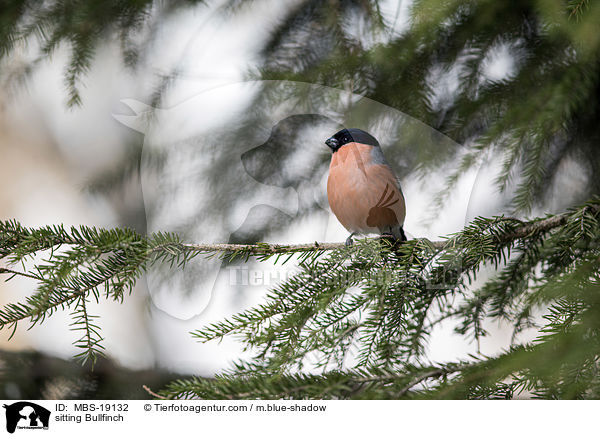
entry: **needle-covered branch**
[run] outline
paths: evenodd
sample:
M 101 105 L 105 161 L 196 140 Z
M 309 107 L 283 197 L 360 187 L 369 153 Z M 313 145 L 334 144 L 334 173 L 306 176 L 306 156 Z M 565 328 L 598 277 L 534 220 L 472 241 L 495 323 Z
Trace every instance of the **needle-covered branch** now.
M 598 219 L 600 203 L 594 200 L 566 213 L 525 222 L 506 217 L 478 218 L 459 232 L 439 241 L 418 239 L 397 243 L 378 238 L 359 239 L 350 247 L 343 243 L 271 244 L 194 244 L 183 242 L 175 234 L 159 233 L 147 237 L 128 229 L 65 228 L 58 226 L 29 229 L 14 221 L 0 222 L 0 256 L 7 264 L 0 272 L 8 279 L 33 280 L 38 288 L 22 302 L 6 304 L 0 311 L 0 327 L 16 328 L 21 321 L 29 319 L 31 326 L 39 323 L 59 309 L 70 309 L 73 319 L 72 328 L 84 334 L 75 344 L 83 350 L 78 356 L 93 362 L 97 354 L 103 351 L 101 330 L 87 302 L 107 298 L 122 301 L 150 266 L 158 263 L 181 269 L 196 256 L 223 258 L 223 262 L 253 258 L 260 261 L 296 259 L 298 273 L 271 290 L 262 304 L 221 322 L 212 324 L 192 334 L 203 342 L 234 334 L 242 337 L 248 349 L 255 350 L 265 373 L 293 371 L 303 367 L 309 355 L 323 371 L 343 367 L 348 359 L 354 360 L 356 368 L 383 368 L 389 371 L 422 358 L 431 326 L 448 318 L 458 318 L 458 332 L 477 339 L 486 333 L 482 326 L 485 318 L 511 320 L 516 334 L 532 324 L 532 313 L 541 307 L 550 306 L 560 315 L 565 311 L 572 315 L 572 306 L 561 303 L 566 297 L 555 280 L 569 280 L 581 287 L 595 285 L 593 273 L 598 265 Z M 481 269 L 491 265 L 499 272 L 482 286 L 473 289 L 471 284 Z
M 308 252 L 314 252 L 336 250 L 345 248 L 345 243 L 319 242 L 299 244 L 271 244 L 267 243 L 249 244 L 195 244 L 183 243 L 177 248 L 205 253 L 214 252 L 245 253 L 258 256 Z M 531 234 L 550 230 L 564 224 L 568 218 L 568 213 L 552 216 L 547 218 L 524 223 L 516 219 L 506 218 L 507 221 L 512 221 L 518 224 L 512 232 L 502 236 L 502 241 L 507 242 L 524 237 Z M 453 240 L 439 241 L 431 241 L 424 239 L 423 241 L 437 249 L 441 249 L 453 243 Z

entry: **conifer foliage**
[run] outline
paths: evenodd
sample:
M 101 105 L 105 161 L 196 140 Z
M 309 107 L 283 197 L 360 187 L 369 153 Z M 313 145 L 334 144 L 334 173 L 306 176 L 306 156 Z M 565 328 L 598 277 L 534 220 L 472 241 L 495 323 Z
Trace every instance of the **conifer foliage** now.
M 0 222 L 0 276 L 34 281 L 38 287 L 31 296 L 0 309 L 0 328 L 16 329 L 19 324 L 37 325 L 63 308 L 71 313 L 81 360 L 93 362 L 104 350 L 100 318 L 89 311 L 89 301 L 106 298 L 124 302 L 150 264 L 167 263 L 179 269 L 206 256 L 267 261 L 293 258 L 300 266 L 299 273 L 272 289 L 262 304 L 191 333 L 199 342 L 214 341 L 233 334 L 254 356 L 211 378 L 188 378 L 166 385 L 157 395 L 168 398 L 525 398 L 600 399 L 600 178 L 599 129 L 600 109 L 600 3 L 586 0 L 461 1 L 413 0 L 403 27 L 401 5 L 390 15 L 378 0 L 295 1 L 275 26 L 262 48 L 260 66 L 251 72 L 251 78 L 300 81 L 330 86 L 366 96 L 410 115 L 465 145 L 452 157 L 412 147 L 389 153 L 401 153 L 405 166 L 423 175 L 452 158 L 460 157 L 437 200 L 439 206 L 466 170 L 491 155 L 501 164 L 495 181 L 499 190 L 507 193 L 514 216 L 479 217 L 455 234 L 435 242 L 417 238 L 398 245 L 377 239 L 362 239 L 349 248 L 339 244 L 274 245 L 265 243 L 234 245 L 181 241 L 177 234 L 142 235 L 127 229 L 66 228 L 58 226 L 29 229 L 14 221 Z M 71 105 L 81 104 L 78 83 L 93 64 L 94 52 L 106 35 L 118 35 L 125 61 L 132 66 L 143 51 L 138 38 L 164 13 L 194 2 L 53 0 L 45 2 L 0 0 L 0 60 L 4 65 L 16 49 L 37 39 L 40 51 L 24 73 L 62 44 L 68 44 L 73 53 L 64 73 Z M 476 341 L 487 334 L 486 325 L 500 321 L 514 330 L 513 345 L 491 356 L 477 354 L 443 364 L 427 359 L 427 341 L 434 327 L 451 320 L 465 341 Z M 581 180 L 550 216 L 531 218 L 531 211 L 551 199 L 568 165 L 574 165 Z M 500 55 L 510 64 L 502 76 L 495 76 L 489 68 Z M 254 2 L 224 1 L 223 13 L 232 14 Z M 523 331 L 534 331 L 535 340 L 522 340 Z
M 289 247 L 289 256 L 300 250 L 300 272 L 271 291 L 263 304 L 192 333 L 200 341 L 217 340 L 227 335 L 237 335 L 256 356 L 213 379 L 183 379 L 165 387 L 159 395 L 171 398 L 389 398 L 418 397 L 449 398 L 509 398 L 523 393 L 543 398 L 598 398 L 597 360 L 600 356 L 600 318 L 599 277 L 600 201 L 596 199 L 566 213 L 526 222 L 504 217 L 478 218 L 458 233 L 438 242 L 418 239 L 395 245 L 386 240 L 363 239 L 353 246 L 324 250 L 317 246 Z M 89 312 L 85 303 L 90 299 L 108 298 L 123 301 L 149 263 L 166 262 L 182 267 L 199 253 L 225 254 L 227 258 L 254 256 L 264 262 L 287 251 L 287 247 L 264 244 L 232 247 L 183 244 L 174 234 L 159 234 L 146 238 L 131 231 L 52 227 L 28 229 L 11 220 L 0 225 L 0 255 L 11 265 L 0 273 L 35 280 L 39 288 L 23 302 L 6 305 L 0 312 L 0 327 L 15 328 L 23 320 L 36 325 L 61 308 L 71 310 L 74 329 L 82 332 L 79 358 L 93 360 L 103 351 L 101 331 L 95 316 Z M 493 357 L 478 356 L 441 365 L 428 362 L 425 346 L 432 327 L 450 317 L 460 322 L 457 332 L 469 340 L 485 336 L 484 320 L 506 320 L 517 334 L 525 327 L 538 327 L 538 336 L 533 342 L 516 345 Z M 479 271 L 489 267 L 498 272 L 482 286 L 472 286 Z

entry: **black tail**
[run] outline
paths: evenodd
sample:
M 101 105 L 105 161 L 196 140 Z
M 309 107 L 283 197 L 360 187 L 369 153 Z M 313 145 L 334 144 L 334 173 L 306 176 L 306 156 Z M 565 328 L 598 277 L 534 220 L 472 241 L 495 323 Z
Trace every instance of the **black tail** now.
M 400 236 L 399 240 L 402 241 L 407 241 L 407 239 L 402 226 L 400 226 L 399 229 Z

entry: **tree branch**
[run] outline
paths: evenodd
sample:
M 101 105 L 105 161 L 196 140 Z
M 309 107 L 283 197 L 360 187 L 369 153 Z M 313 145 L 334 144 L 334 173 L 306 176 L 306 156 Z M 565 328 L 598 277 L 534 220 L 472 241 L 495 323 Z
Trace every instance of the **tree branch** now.
M 158 394 L 152 391 L 146 384 L 142 385 L 142 388 L 152 396 L 156 398 L 164 400 L 168 400 L 168 398 L 164 396 Z
M 461 371 L 464 367 L 457 367 L 452 369 L 438 368 L 427 372 L 420 375 L 416 377 L 406 385 L 397 393 L 397 397 L 401 397 L 408 393 L 411 389 L 420 383 L 428 379 L 433 378 L 438 378 L 442 376 Z
M 15 276 L 21 276 L 29 278 L 36 280 L 40 280 L 40 277 L 23 272 L 13 270 L 5 268 L 0 267 L 0 274 L 10 274 L 14 276 L 12 277 L 8 277 L 7 281 L 11 279 Z
M 312 251 L 327 251 L 345 248 L 345 243 L 317 242 L 313 243 L 297 244 L 271 244 L 267 243 L 247 244 L 226 244 L 222 243 L 214 244 L 195 244 L 187 243 L 181 244 L 181 248 L 191 251 L 208 252 L 229 252 L 242 251 L 253 254 L 271 254 L 288 253 Z M 553 229 L 562 225 L 567 221 L 569 214 L 565 213 L 544 219 L 523 224 L 511 233 L 504 236 L 500 242 L 505 243 L 527 237 L 534 233 L 545 232 Z M 442 250 L 452 244 L 452 239 L 441 241 L 430 241 L 424 238 L 418 238 L 438 250 Z M 515 220 L 511 218 L 505 218 L 508 220 Z

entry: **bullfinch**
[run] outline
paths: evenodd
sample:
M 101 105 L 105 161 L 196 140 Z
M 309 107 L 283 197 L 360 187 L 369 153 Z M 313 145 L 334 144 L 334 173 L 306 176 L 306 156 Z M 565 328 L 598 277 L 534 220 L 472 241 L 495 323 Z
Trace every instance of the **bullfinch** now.
M 341 130 L 324 142 L 331 149 L 332 154 L 327 185 L 327 196 L 332 211 L 343 226 L 351 233 L 346 242 L 346 246 L 353 243 L 352 237 L 356 234 L 378 233 L 402 241 L 406 240 L 403 228 L 406 210 L 404 197 L 397 178 L 384 156 L 378 141 L 371 134 L 359 129 L 352 128 Z

